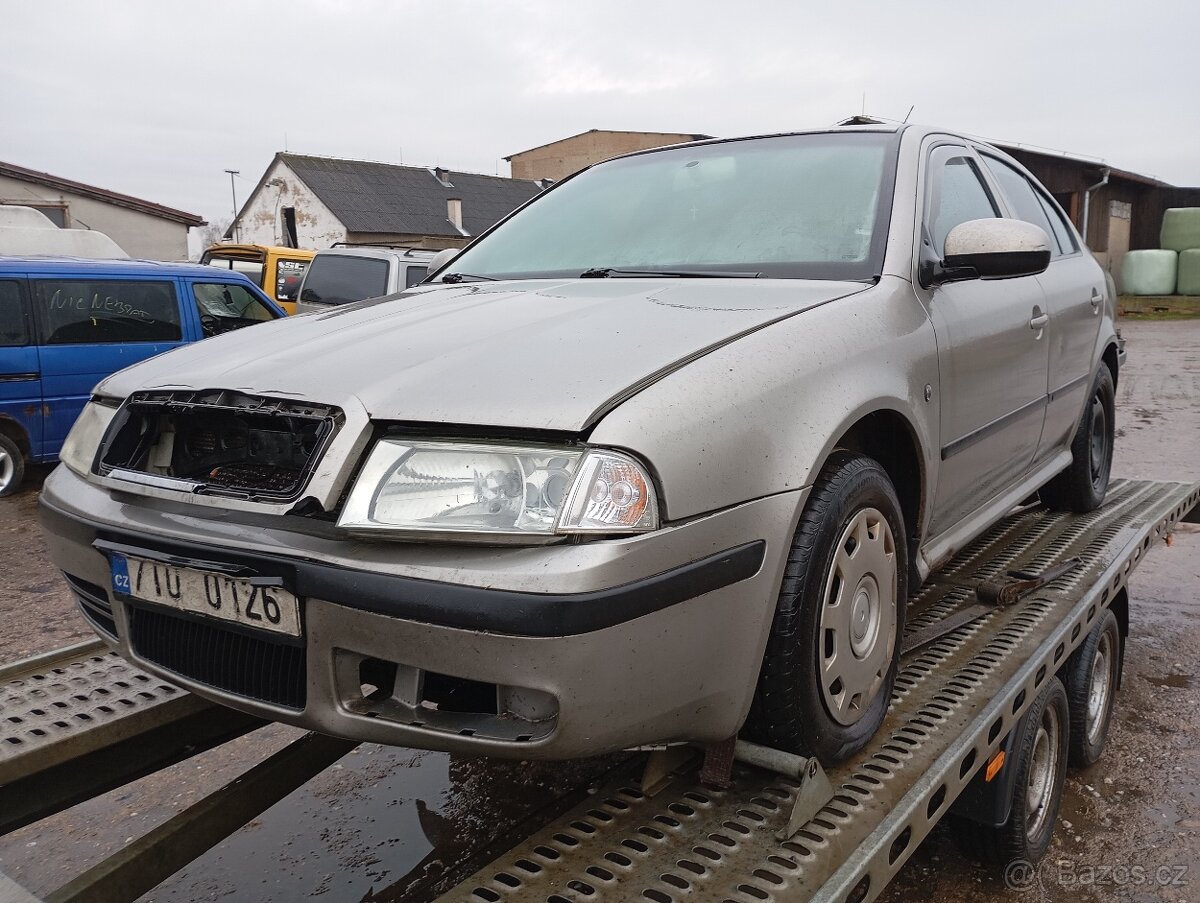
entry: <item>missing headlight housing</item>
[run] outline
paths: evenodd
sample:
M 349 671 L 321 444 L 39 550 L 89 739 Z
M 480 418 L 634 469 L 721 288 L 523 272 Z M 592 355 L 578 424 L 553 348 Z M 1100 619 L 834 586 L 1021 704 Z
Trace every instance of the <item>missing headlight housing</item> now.
M 217 390 L 202 392 L 141 392 L 128 399 L 110 428 L 99 460 L 98 473 L 104 476 L 130 472 L 179 481 L 193 492 L 259 500 L 285 501 L 297 498 L 342 420 L 342 412 L 330 406 L 244 395 L 234 392 Z

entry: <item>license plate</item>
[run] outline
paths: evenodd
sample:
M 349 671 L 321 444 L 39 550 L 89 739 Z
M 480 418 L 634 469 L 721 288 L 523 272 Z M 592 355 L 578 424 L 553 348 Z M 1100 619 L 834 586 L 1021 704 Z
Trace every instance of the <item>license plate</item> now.
M 254 628 L 296 636 L 301 636 L 298 599 L 294 594 L 280 587 L 257 585 L 250 580 L 220 573 L 178 566 L 132 557 L 112 555 L 112 583 L 114 591 L 137 599 Z

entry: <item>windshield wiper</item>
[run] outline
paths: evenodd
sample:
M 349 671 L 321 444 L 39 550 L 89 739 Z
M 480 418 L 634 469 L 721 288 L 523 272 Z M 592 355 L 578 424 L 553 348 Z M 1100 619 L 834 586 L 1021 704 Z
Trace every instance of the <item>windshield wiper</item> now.
M 440 281 L 444 283 L 456 284 L 467 281 L 499 281 L 494 277 L 463 273 L 453 272 L 442 276 Z
M 761 278 L 762 274 L 758 272 L 744 271 L 721 271 L 678 269 L 632 269 L 605 267 L 587 269 L 580 274 L 580 278 L 636 277 L 640 276 L 674 278 Z

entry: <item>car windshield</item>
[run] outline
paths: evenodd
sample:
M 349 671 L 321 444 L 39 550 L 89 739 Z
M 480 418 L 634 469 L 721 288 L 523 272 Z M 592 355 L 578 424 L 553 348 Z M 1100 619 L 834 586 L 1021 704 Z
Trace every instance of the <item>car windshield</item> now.
M 826 133 L 750 139 L 688 146 L 618 159 L 593 167 L 554 188 L 457 257 L 443 272 L 469 274 L 481 278 L 516 278 L 645 275 L 659 270 L 682 275 L 728 274 L 824 279 L 867 279 L 878 274 L 886 236 L 897 139 L 892 133 Z

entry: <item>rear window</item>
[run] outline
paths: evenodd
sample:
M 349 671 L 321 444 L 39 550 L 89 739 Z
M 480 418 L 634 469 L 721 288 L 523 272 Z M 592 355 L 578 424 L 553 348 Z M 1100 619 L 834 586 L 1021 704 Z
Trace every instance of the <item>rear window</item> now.
M 387 292 L 388 261 L 344 255 L 322 255 L 318 254 L 310 265 L 303 284 L 300 301 L 330 304 L 342 304 L 379 296 Z
M 46 344 L 75 344 L 179 341 L 182 337 L 179 308 L 173 283 L 164 281 L 75 280 L 34 280 L 35 305 L 45 326 Z

